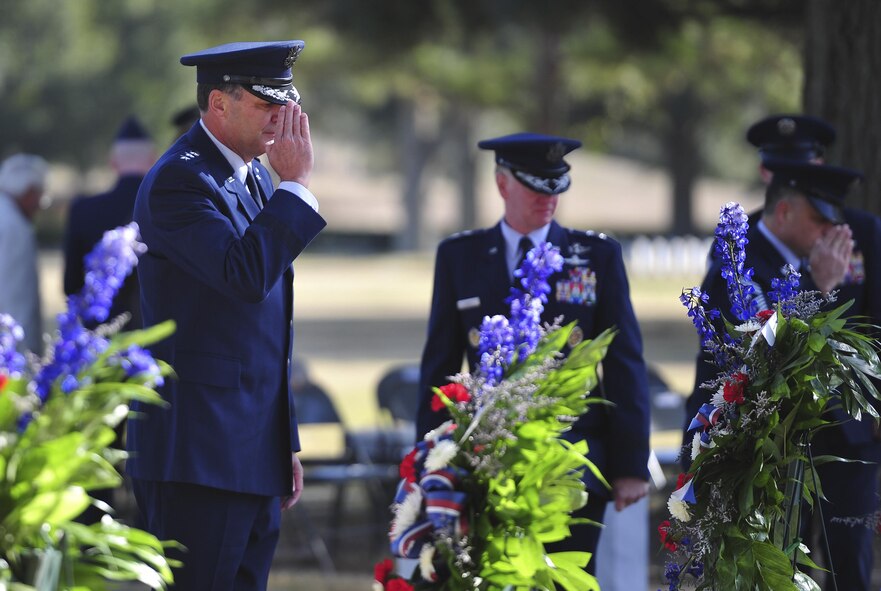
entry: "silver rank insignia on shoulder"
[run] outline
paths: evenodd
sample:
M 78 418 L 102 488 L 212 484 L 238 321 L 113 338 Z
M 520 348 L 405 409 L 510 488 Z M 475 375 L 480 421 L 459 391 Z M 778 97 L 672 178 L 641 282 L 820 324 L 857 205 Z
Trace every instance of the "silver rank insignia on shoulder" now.
M 558 302 L 584 305 L 588 306 L 596 304 L 596 288 L 597 280 L 595 272 L 587 266 L 570 269 L 568 278 L 560 280 L 556 284 L 556 299 Z
M 200 155 L 198 152 L 194 151 L 189 151 L 184 153 L 180 156 L 181 161 L 182 160 L 187 161 L 199 156 Z
M 590 251 L 590 246 L 587 246 L 580 243 L 576 243 L 569 245 L 568 250 L 572 254 L 578 256 L 586 253 Z
M 480 331 L 476 327 L 472 327 L 468 332 L 468 341 L 470 345 L 474 348 L 478 348 L 480 341 Z

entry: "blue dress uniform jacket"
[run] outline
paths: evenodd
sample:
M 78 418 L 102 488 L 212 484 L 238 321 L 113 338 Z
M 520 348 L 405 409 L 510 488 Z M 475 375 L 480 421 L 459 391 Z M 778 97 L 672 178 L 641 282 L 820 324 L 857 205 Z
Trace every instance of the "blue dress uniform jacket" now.
M 566 229 L 552 221 L 547 240 L 559 248 L 566 261 L 563 269 L 549 278 L 551 289 L 542 317 L 545 323 L 563 315 L 563 324 L 576 321 L 585 339 L 593 338 L 605 329 L 614 327 L 619 330 L 603 362 L 603 383 L 592 394 L 605 396 L 615 406 L 595 405 L 578 420 L 565 438 L 573 440 L 587 439 L 590 458 L 609 480 L 624 477 L 646 478 L 649 449 L 649 406 L 647 374 L 642 354 L 642 340 L 629 297 L 629 288 L 619 243 L 602 235 Z M 464 354 L 472 371 L 478 366 L 476 334 L 485 316 L 509 315 L 509 306 L 505 303 L 511 284 L 505 258 L 505 245 L 500 226 L 461 234 L 445 239 L 437 249 L 432 306 L 421 368 L 420 401 L 416 431 L 421 435 L 440 424 L 446 417 L 430 410 L 431 388 L 449 383 L 447 377 L 460 371 Z M 590 476 L 587 485 L 594 492 L 605 496 L 609 492 Z
M 104 232 L 131 222 L 136 196 L 143 177 L 139 175 L 126 175 L 121 177 L 110 191 L 89 197 L 81 197 L 74 200 L 70 207 L 64 241 L 64 258 L 65 262 L 63 286 L 65 294 L 70 295 L 78 292 L 82 289 L 85 280 L 84 258 L 103 237 Z M 127 279 L 114 300 L 110 312 L 110 318 L 127 311 L 133 315 L 127 327 L 141 327 L 137 274 L 133 272 Z
M 198 123 L 169 149 L 144 179 L 136 201 L 134 218 L 149 249 L 139 262 L 142 312 L 147 327 L 172 318 L 177 324 L 174 335 L 151 348 L 155 356 L 173 365 L 178 377 L 168 380 L 160 392 L 170 406 L 136 405 L 137 420 L 130 420 L 127 445 L 131 455 L 127 468 L 132 477 L 155 481 L 189 483 L 237 492 L 279 497 L 292 493 L 291 452 L 300 450 L 288 378 L 293 337 L 292 320 L 292 262 L 325 225 L 325 221 L 295 194 L 280 190 L 273 192 L 270 174 L 256 159 L 252 165 L 266 203 L 261 211 L 242 183 L 235 179 L 232 168 Z

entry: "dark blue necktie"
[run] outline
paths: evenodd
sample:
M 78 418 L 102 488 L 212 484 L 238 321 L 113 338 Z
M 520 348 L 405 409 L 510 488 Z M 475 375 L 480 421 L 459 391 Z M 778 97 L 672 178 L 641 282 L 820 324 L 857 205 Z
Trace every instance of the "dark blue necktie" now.
M 521 268 L 527 256 L 527 253 L 535 246 L 529 237 L 523 236 L 520 240 L 518 246 L 518 259 L 513 271 Z M 521 278 L 512 275 L 512 286 L 522 290 L 522 286 L 520 282 Z
M 258 184 L 250 168 L 249 167 L 246 177 L 246 184 L 251 195 L 258 207 L 258 209 L 262 209 L 263 205 L 262 196 L 260 192 Z

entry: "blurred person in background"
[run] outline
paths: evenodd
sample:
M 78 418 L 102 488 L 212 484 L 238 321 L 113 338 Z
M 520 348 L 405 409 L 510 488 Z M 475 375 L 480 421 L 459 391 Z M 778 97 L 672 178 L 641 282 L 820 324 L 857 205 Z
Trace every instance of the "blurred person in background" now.
M 422 356 L 417 434 L 420 438 L 447 419 L 444 413 L 431 411 L 432 388 L 447 384 L 450 376 L 460 372 L 464 356 L 472 372 L 478 367 L 478 331 L 484 316 L 509 315 L 507 300 L 515 271 L 528 250 L 547 241 L 558 247 L 564 259 L 564 269 L 548 278 L 551 289 L 541 320 L 550 323 L 560 315 L 563 325 L 577 320 L 568 346 L 593 337 L 614 326 L 618 331 L 602 363 L 602 381 L 593 394 L 608 398 L 614 405 L 595 405 L 563 436 L 573 441 L 587 439 L 589 456 L 612 486 L 611 492 L 588 471 L 584 477 L 589 495 L 586 506 L 573 514 L 602 524 L 607 502 L 613 501 L 619 511 L 648 494 L 649 420 L 648 373 L 643 359 L 641 334 L 632 308 L 620 244 L 605 235 L 563 228 L 553 220 L 560 195 L 570 188 L 569 165 L 562 157 L 582 145 L 578 140 L 530 133 L 520 133 L 479 142 L 478 147 L 495 152 L 497 188 L 504 202 L 504 218 L 492 228 L 464 232 L 443 240 L 437 249 L 433 294 L 427 337 Z M 567 540 L 548 545 L 548 552 L 574 550 L 594 553 L 585 570 L 593 575 L 596 569 L 600 525 L 577 524 Z
M 200 118 L 200 112 L 197 105 L 192 105 L 192 106 L 184 108 L 176 112 L 172 117 L 170 121 L 175 130 L 175 139 L 176 139 L 185 134 Z
M 48 164 L 41 156 L 19 153 L 9 157 L 0 164 L 0 313 L 10 314 L 24 329 L 24 344 L 28 350 L 38 355 L 43 354 L 43 337 L 40 293 L 37 262 L 38 248 L 33 225 L 34 219 L 44 197 L 48 172 Z
M 73 200 L 69 210 L 63 244 L 64 258 L 64 292 L 68 296 L 79 292 L 85 283 L 84 258 L 102 238 L 104 232 L 132 221 L 135 198 L 143 177 L 156 161 L 156 151 L 154 142 L 136 117 L 131 116 L 122 123 L 110 148 L 109 163 L 117 177 L 115 184 L 109 191 L 92 196 L 81 196 Z M 110 319 L 124 312 L 131 316 L 126 328 L 134 329 L 142 327 L 140 311 L 137 273 L 132 273 L 126 280 L 113 302 L 110 312 Z

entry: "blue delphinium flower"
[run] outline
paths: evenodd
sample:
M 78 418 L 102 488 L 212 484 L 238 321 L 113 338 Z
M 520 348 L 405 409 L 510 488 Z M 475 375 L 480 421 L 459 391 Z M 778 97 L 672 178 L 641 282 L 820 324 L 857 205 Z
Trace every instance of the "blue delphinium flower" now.
M 799 290 L 801 274 L 795 270 L 792 265 L 788 264 L 783 267 L 784 278 L 773 278 L 771 282 L 772 291 L 768 292 L 771 302 L 775 302 L 780 304 L 782 312 L 786 315 L 791 314 L 794 310 L 795 305 L 793 300 Z
M 665 578 L 669 586 L 669 591 L 675 591 L 679 588 L 681 570 L 679 564 L 672 562 L 668 562 L 665 566 Z
M 492 317 L 486 316 L 481 324 L 478 348 L 479 364 L 480 373 L 484 376 L 487 385 L 494 385 L 500 382 L 503 376 L 505 367 L 511 363 L 515 351 L 514 340 L 514 334 L 507 318 L 501 315 L 497 315 Z
M 53 346 L 51 361 L 39 369 L 34 379 L 36 391 L 41 401 L 45 401 L 51 392 L 52 386 L 60 376 L 65 376 L 60 386 L 64 393 L 69 393 L 81 385 L 78 376 L 79 372 L 106 350 L 109 344 L 108 340 L 83 327 L 81 319 L 69 309 L 57 316 L 59 327 L 59 335 Z
M 533 352 L 541 337 L 541 317 L 547 297 L 551 290 L 548 279 L 553 273 L 561 270 L 564 262 L 558 248 L 546 241 L 528 252 L 521 267 L 513 272 L 521 288 L 513 287 L 506 302 L 510 304 L 510 323 L 514 333 L 514 344 L 517 349 L 518 361 L 523 361 Z
M 514 271 L 514 276 L 519 279 L 518 283 L 523 289 L 512 288 L 512 296 L 527 294 L 539 299 L 543 302 L 547 302 L 547 296 L 550 292 L 550 287 L 547 280 L 553 273 L 562 269 L 564 260 L 558 249 L 548 241 L 537 246 L 528 252 L 520 268 Z
M 728 365 L 728 357 L 724 343 L 730 340 L 730 336 L 725 332 L 721 338 L 715 328 L 713 321 L 720 319 L 721 313 L 716 309 L 706 309 L 703 305 L 708 303 L 709 296 L 697 287 L 682 290 L 680 300 L 688 310 L 687 315 L 691 318 L 701 340 L 702 347 L 712 355 L 715 364 L 722 369 Z
M 759 309 L 752 296 L 755 290 L 751 283 L 753 268 L 743 268 L 746 256 L 744 248 L 748 241 L 746 234 L 748 227 L 748 218 L 740 204 L 734 202 L 730 202 L 721 207 L 719 221 L 715 231 L 716 241 L 715 249 L 722 262 L 721 273 L 727 284 L 732 314 L 741 321 L 749 320 Z
M 138 376 L 145 379 L 148 386 L 155 387 L 163 386 L 164 382 L 160 369 L 150 352 L 136 345 L 132 345 L 131 347 L 115 356 L 109 362 L 118 365 L 124 369 L 127 377 L 131 377 Z
M 105 233 L 101 241 L 84 259 L 85 273 L 84 290 L 68 299 L 68 308 L 86 322 L 103 322 L 107 320 L 113 299 L 127 277 L 137 264 L 139 255 L 146 251 L 146 246 L 138 240 L 138 225 L 134 222 L 127 225 L 116 228 Z
M 709 296 L 697 287 L 683 290 L 679 299 L 688 309 L 687 315 L 691 318 L 694 325 L 701 339 L 701 343 L 705 346 L 719 340 L 712 322 L 720 317 L 720 312 L 716 309 L 705 309 L 704 304 L 708 303 Z
M 3 313 L 0 316 L 0 372 L 14 378 L 19 377 L 25 369 L 26 363 L 25 357 L 18 350 L 18 346 L 24 337 L 24 332 L 22 328 L 11 315 Z
M 58 315 L 59 334 L 53 346 L 51 361 L 39 369 L 34 379 L 37 396 L 43 401 L 49 396 L 52 386 L 59 377 L 64 376 L 60 388 L 65 393 L 69 393 L 82 385 L 78 376 L 81 370 L 85 368 L 107 349 L 109 342 L 106 338 L 84 327 L 84 323 L 101 322 L 107 320 L 112 301 L 127 275 L 131 273 L 146 246 L 138 240 L 138 225 L 133 223 L 106 232 L 101 241 L 85 258 L 85 284 L 80 292 L 68 298 L 67 311 Z
M 686 572 L 693 577 L 698 579 L 703 576 L 704 568 L 702 561 L 697 561 L 690 565 Z

